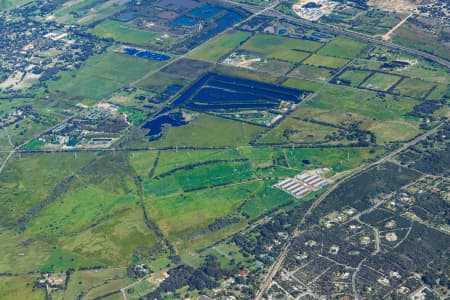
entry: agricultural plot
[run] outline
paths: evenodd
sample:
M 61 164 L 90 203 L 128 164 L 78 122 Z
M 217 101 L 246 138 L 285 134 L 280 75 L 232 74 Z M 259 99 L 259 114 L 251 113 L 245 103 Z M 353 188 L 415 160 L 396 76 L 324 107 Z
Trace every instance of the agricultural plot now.
M 331 78 L 334 73 L 334 71 L 327 68 L 308 65 L 303 65 L 303 64 L 293 69 L 289 74 L 289 76 L 291 76 L 308 79 L 313 80 L 322 81 L 326 81 L 330 78 Z
M 353 87 L 357 87 L 367 78 L 372 74 L 372 72 L 363 70 L 349 69 L 351 70 L 347 70 L 338 77 L 337 81 L 339 84 L 348 85 Z
M 150 143 L 151 147 L 184 146 L 227 146 L 231 145 L 235 146 L 248 144 L 253 137 L 263 130 L 262 127 L 234 121 L 203 114 L 194 114 L 191 121 L 185 125 L 177 127 L 165 127 L 161 138 Z
M 91 33 L 103 38 L 111 38 L 119 42 L 134 44 L 139 45 L 145 45 L 152 39 L 159 37 L 159 34 L 147 31 L 137 29 L 129 27 L 126 23 L 121 22 L 113 20 L 105 20 L 89 31 Z
M 286 118 L 276 127 L 270 131 L 256 142 L 264 144 L 301 143 L 310 144 L 327 142 L 326 137 L 336 131 L 336 128 L 312 123 L 290 118 Z
M 412 111 L 412 108 L 418 103 L 415 101 L 403 98 L 397 99 L 387 95 L 383 100 L 375 94 L 343 87 L 327 86 L 317 93 L 317 95 L 310 101 L 306 105 L 316 108 L 333 111 L 338 111 L 346 113 L 355 113 L 370 118 L 374 118 L 378 120 L 382 120 L 395 119 Z M 301 107 L 299 107 L 299 111 L 301 111 Z
M 388 90 L 398 82 L 401 78 L 400 76 L 382 73 L 374 73 L 364 81 L 360 86 L 366 88 L 375 90 L 386 91 Z
M 354 40 L 338 37 L 327 43 L 327 44 L 317 52 L 317 55 L 338 57 L 342 58 L 351 59 L 359 55 L 359 54 L 367 45 Z
M 256 34 L 241 46 L 240 49 L 253 52 L 260 53 L 265 58 L 271 58 L 295 62 L 299 62 L 303 60 L 312 52 L 318 49 L 322 44 L 318 42 L 289 38 L 274 35 Z
M 6 299 L 10 298 L 17 299 L 22 299 L 37 300 L 45 298 L 45 291 L 42 289 L 38 290 L 34 289 L 33 285 L 35 280 L 37 280 L 39 276 L 36 275 L 32 276 L 19 276 L 7 278 L 3 278 L 0 282 L 0 299 Z
M 234 211 L 248 196 L 252 187 L 255 183 L 249 183 L 244 185 L 238 185 L 230 187 L 220 187 L 188 193 L 173 195 L 162 198 L 146 197 L 146 205 L 148 214 L 158 225 L 177 250 L 182 254 L 186 254 L 195 249 L 204 246 L 214 240 L 231 230 L 235 230 L 243 225 L 238 223 L 236 225 L 228 226 L 223 230 L 215 231 L 208 230 L 208 225 L 212 223 L 217 219 L 222 218 Z
M 70 154 L 59 153 L 53 155 L 47 154 L 37 155 L 33 154 L 27 155 L 15 156 L 1 175 L 0 186 L 1 195 L 11 195 L 7 198 L 2 198 L 0 202 L 0 211 L 4 216 L 0 222 L 0 226 L 7 227 L 17 224 L 25 215 L 29 209 L 51 196 L 53 190 L 61 180 L 69 176 L 75 172 L 92 158 L 93 154 L 79 154 L 76 158 Z M 38 169 L 41 175 L 36 178 L 35 173 Z
M 325 67 L 333 69 L 337 69 L 342 67 L 346 65 L 349 61 L 346 59 L 328 56 L 317 55 L 315 54 L 308 58 L 303 62 L 304 64 L 319 67 Z
M 422 98 L 426 96 L 431 90 L 435 85 L 434 83 L 426 82 L 418 79 L 406 78 L 405 77 L 393 90 L 393 92 L 399 94 L 416 98 Z
M 69 98 L 81 100 L 88 99 L 92 102 L 100 100 L 105 97 L 110 96 L 113 92 L 131 82 L 138 79 L 151 70 L 159 67 L 163 63 L 111 52 L 105 54 L 95 56 L 87 60 L 85 64 L 77 71 L 63 72 L 59 80 L 52 80 L 48 82 L 49 89 L 55 93 L 60 93 Z
M 427 97 L 427 99 L 432 100 L 439 100 L 443 98 L 450 98 L 450 85 L 448 84 L 439 84 L 433 89 Z
M 213 39 L 207 43 L 203 44 L 190 53 L 189 56 L 193 58 L 197 58 L 206 60 L 216 62 L 221 58 L 239 46 L 240 44 L 251 36 L 249 32 L 235 31 L 236 32 L 227 33 L 223 35 L 217 37 Z
M 119 0 L 105 1 L 83 0 L 81 1 L 70 1 L 65 5 L 63 5 L 52 14 L 58 22 L 76 24 L 88 25 L 93 23 L 107 18 L 117 13 L 122 9 L 120 3 L 123 5 L 127 3 L 128 1 L 124 3 Z

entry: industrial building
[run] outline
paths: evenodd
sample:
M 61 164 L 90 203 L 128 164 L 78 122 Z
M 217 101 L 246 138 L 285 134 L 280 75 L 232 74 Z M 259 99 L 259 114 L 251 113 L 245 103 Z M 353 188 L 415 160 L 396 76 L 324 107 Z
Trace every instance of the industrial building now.
M 288 178 L 283 180 L 275 185 L 275 187 L 280 189 L 289 194 L 297 198 L 300 198 L 305 196 L 311 192 L 316 191 L 326 186 L 333 182 L 332 180 L 324 177 L 324 173 L 325 174 L 330 171 L 328 168 L 323 168 L 304 172 L 297 175 L 293 178 Z

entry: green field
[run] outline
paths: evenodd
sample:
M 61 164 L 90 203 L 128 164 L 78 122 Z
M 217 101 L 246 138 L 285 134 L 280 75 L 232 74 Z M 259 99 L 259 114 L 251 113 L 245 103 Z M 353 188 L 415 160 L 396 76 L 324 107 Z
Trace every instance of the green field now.
M 67 97 L 89 102 L 100 100 L 110 95 L 118 89 L 140 78 L 148 72 L 161 66 L 163 63 L 115 53 L 109 51 L 104 54 L 93 57 L 87 60 L 83 66 L 79 70 L 61 73 L 61 78 L 57 80 L 52 80 L 48 82 L 49 90 L 55 93 L 60 93 Z
M 330 134 L 337 130 L 335 128 L 321 125 L 290 118 L 286 118 L 276 127 L 263 136 L 260 140 L 259 138 L 258 143 L 276 143 L 318 143 L 325 142 L 325 137 Z
M 68 176 L 72 174 L 91 159 L 94 157 L 91 153 L 80 154 L 76 157 L 72 154 L 66 154 L 58 153 L 56 154 L 34 154 L 14 156 L 0 176 L 0 193 L 3 195 L 9 195 L 8 198 L 1 198 L 0 203 L 0 212 L 3 216 L 0 221 L 0 226 L 11 226 L 18 222 L 31 207 L 44 200 L 49 196 L 58 183 Z M 38 170 L 40 175 L 36 176 Z
M 344 112 L 349 113 L 355 113 L 370 118 L 374 118 L 378 120 L 382 120 L 395 119 L 400 117 L 411 111 L 413 107 L 418 102 L 403 98 L 395 99 L 391 96 L 387 96 L 383 99 L 374 94 L 345 87 L 332 86 L 328 85 L 319 92 L 311 100 L 306 103 L 306 106 L 327 110 Z M 299 105 L 299 110 L 302 108 Z
M 63 295 L 64 299 L 75 299 L 83 294 L 90 298 L 102 295 L 98 291 L 100 287 L 104 289 L 103 294 L 124 286 L 132 282 L 130 278 L 126 275 L 126 268 L 115 269 L 95 270 L 77 271 L 72 274 L 68 285 Z
M 353 87 L 357 87 L 373 72 L 362 70 L 346 70 L 345 72 L 340 75 L 338 79 L 343 80 L 350 83 L 348 84 Z
M 328 56 L 317 55 L 315 54 L 306 59 L 303 63 L 309 65 L 320 67 L 326 67 L 334 69 L 340 68 L 347 64 L 348 60 L 346 59 Z
M 440 84 L 436 86 L 428 96 L 427 99 L 432 100 L 439 100 L 445 97 L 450 98 L 450 85 L 448 84 Z
M 291 76 L 313 80 L 323 81 L 327 81 L 333 75 L 334 71 L 327 68 L 324 68 L 307 65 L 304 65 L 302 64 L 291 71 L 289 74 Z
M 340 37 L 338 37 L 333 40 L 329 42 L 322 48 L 316 53 L 324 56 L 331 56 L 344 58 L 351 59 L 357 56 L 366 46 L 366 44 L 361 43 L 357 41 Z
M 189 56 L 195 58 L 204 59 L 210 61 L 215 62 L 236 48 L 252 34 L 245 32 L 240 31 L 236 31 L 231 33 L 227 33 L 219 36 L 204 44 L 203 44 L 190 53 Z
M 40 276 L 34 275 L 30 276 L 26 276 L 4 277 L 0 277 L 0 299 L 19 299 L 36 300 L 45 299 L 45 290 L 43 289 L 35 290 L 33 287 L 34 283 L 38 278 Z
M 404 78 L 394 89 L 393 92 L 396 93 L 403 95 L 417 98 L 421 98 L 425 97 L 428 93 L 435 85 L 436 84 L 416 79 L 408 78 Z
M 294 88 L 307 90 L 316 92 L 320 90 L 324 85 L 321 83 L 294 78 L 289 78 L 282 84 L 285 86 Z
M 111 20 L 106 20 L 92 28 L 89 32 L 100 37 L 105 38 L 111 38 L 115 40 L 120 42 L 133 44 L 140 45 L 145 45 L 152 39 L 159 37 L 159 34 L 151 32 L 128 27 L 125 23 L 117 21 Z
M 162 138 L 148 144 L 153 147 L 176 146 L 236 146 L 245 145 L 257 134 L 263 130 L 263 128 L 245 123 L 224 119 L 208 115 L 201 114 L 194 116 L 193 120 L 188 124 L 180 127 L 169 127 L 165 128 Z
M 294 62 L 299 62 L 306 58 L 309 54 L 307 53 L 317 50 L 322 45 L 321 43 L 309 41 L 264 34 L 256 34 L 241 46 L 240 49 L 254 52 L 262 54 L 266 58 L 272 58 Z
M 401 77 L 394 75 L 387 74 L 381 73 L 373 73 L 370 77 L 365 80 L 361 85 L 361 87 L 377 90 L 384 91 L 388 90 L 390 88 L 401 79 Z

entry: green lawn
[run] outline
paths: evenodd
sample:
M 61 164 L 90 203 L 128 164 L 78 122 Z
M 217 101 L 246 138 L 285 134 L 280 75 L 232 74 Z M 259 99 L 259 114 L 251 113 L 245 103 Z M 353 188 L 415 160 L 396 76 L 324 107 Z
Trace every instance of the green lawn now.
M 113 20 L 105 20 L 90 30 L 88 32 L 103 38 L 111 38 L 115 40 L 120 42 L 133 44 L 140 45 L 146 45 L 149 40 L 159 37 L 159 34 L 147 31 L 137 29 L 129 27 L 125 23 Z
M 214 38 L 198 47 L 188 55 L 191 57 L 208 60 L 209 61 L 216 62 L 225 55 L 232 51 L 251 35 L 249 32 L 235 31 L 236 32 L 227 33 Z

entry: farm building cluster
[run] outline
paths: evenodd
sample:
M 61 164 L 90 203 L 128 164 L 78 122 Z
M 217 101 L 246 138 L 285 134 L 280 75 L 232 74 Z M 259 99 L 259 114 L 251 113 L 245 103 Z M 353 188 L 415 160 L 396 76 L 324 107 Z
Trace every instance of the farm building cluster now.
M 328 168 L 324 168 L 320 169 L 312 170 L 300 173 L 293 178 L 288 178 L 276 184 L 275 187 L 280 189 L 289 194 L 297 198 L 300 198 L 305 196 L 311 192 L 316 191 L 332 183 L 333 181 L 324 177 L 324 173 L 325 174 L 330 171 Z

